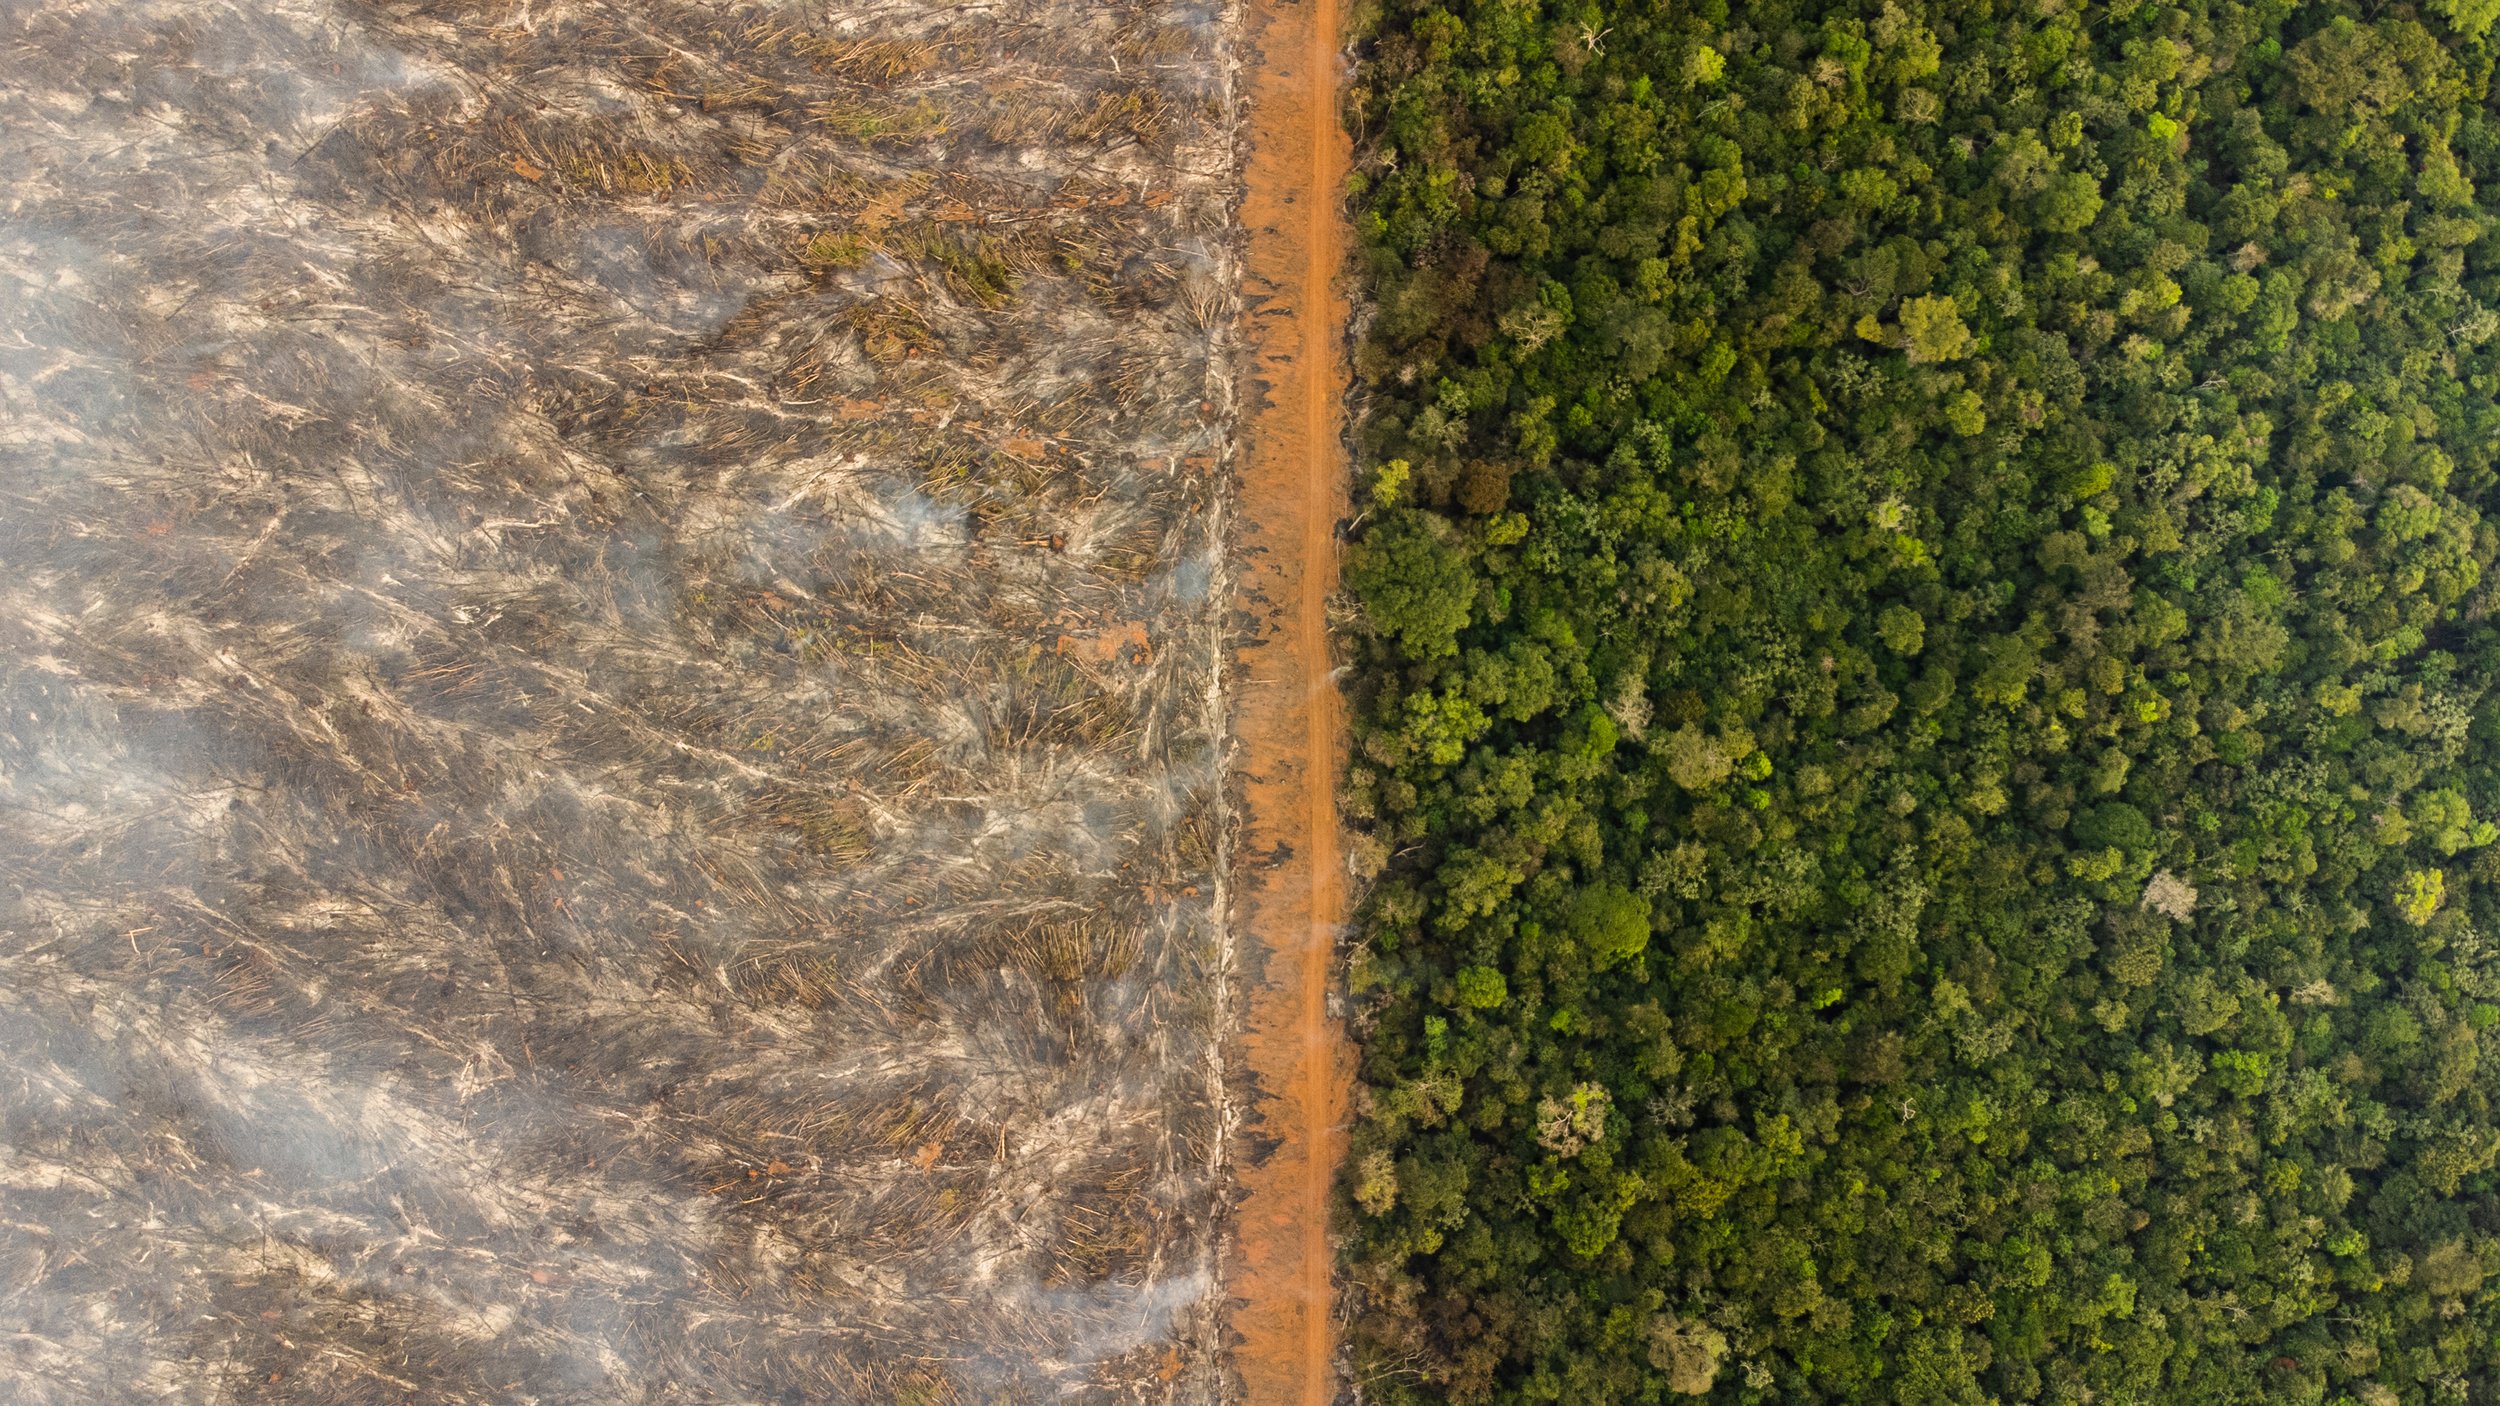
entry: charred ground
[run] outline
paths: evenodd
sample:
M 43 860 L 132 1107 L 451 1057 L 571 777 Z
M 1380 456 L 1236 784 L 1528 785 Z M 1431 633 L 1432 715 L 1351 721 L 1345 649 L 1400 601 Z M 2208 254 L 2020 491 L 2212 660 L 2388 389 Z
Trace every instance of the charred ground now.
M 280 4 L 116 3 L 0 7 L 0 1125 L 0 1362 L 21 1402 L 965 1401 L 1213 1395 L 1224 1134 L 1220 540 L 1234 253 L 1229 14 L 1213 5 Z

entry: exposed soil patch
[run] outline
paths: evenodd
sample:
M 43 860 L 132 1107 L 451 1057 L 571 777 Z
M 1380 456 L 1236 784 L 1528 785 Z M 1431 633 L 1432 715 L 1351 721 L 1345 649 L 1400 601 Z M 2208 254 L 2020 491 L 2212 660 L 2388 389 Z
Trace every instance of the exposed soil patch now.
M 1239 604 L 1257 633 L 1237 656 L 1235 715 L 1246 806 L 1233 874 L 1237 921 L 1256 977 L 1248 992 L 1248 1061 L 1258 1100 L 1253 1131 L 1272 1147 L 1242 1170 L 1237 1252 L 1228 1277 L 1239 1384 L 1249 1402 L 1322 1406 L 1335 1398 L 1330 1191 L 1342 1144 L 1347 1067 L 1328 996 L 1344 891 L 1334 789 L 1341 726 L 1331 672 L 1326 603 L 1337 579 L 1336 525 L 1344 512 L 1345 476 L 1341 436 L 1340 202 L 1348 148 L 1335 108 L 1339 24 L 1335 0 L 1254 4 L 1245 83 L 1251 122 L 1243 219 L 1249 234 L 1245 287 L 1253 362 L 1234 539 Z

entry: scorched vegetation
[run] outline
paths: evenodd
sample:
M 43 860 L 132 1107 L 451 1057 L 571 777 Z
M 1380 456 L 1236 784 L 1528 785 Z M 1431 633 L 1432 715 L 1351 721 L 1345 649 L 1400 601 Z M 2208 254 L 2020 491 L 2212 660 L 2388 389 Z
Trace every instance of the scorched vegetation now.
M 0 1395 L 21 1403 L 969 1402 L 1205 1398 L 1217 1382 L 1214 1282 L 1223 1139 L 1216 549 L 1232 275 L 1228 11 L 1190 6 L 103 0 L 6 9 L 0 30 L 0 1144 Z

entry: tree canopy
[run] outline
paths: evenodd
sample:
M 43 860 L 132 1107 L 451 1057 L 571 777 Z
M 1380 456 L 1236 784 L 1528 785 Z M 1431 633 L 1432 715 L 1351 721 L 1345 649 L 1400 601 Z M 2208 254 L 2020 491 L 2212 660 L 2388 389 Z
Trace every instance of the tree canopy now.
M 1352 98 L 1364 158 L 1353 191 L 1370 303 L 1358 354 L 1368 501 L 1346 578 L 1367 612 L 1347 799 L 1367 880 L 1352 971 L 1363 1062 L 1345 1211 L 1357 1365 L 1369 1399 L 1391 1402 L 2414 1403 L 2490 1401 L 2500 1369 L 2500 977 L 2500 578 L 2500 245 L 2500 119 L 2491 106 L 2493 3 L 2204 3 L 1382 0 Z

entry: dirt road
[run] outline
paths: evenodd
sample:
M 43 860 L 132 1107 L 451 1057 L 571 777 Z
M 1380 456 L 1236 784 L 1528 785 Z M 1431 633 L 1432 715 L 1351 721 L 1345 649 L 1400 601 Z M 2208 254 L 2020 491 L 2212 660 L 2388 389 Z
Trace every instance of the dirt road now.
M 1247 1055 L 1258 1098 L 1251 1131 L 1271 1148 L 1244 1171 L 1238 1247 L 1229 1282 L 1240 1384 L 1247 1402 L 1324 1406 L 1336 1397 L 1331 1299 L 1330 1189 L 1342 1146 L 1347 1066 L 1327 1003 L 1332 956 L 1345 896 L 1334 799 L 1340 725 L 1327 644 L 1326 600 L 1336 581 L 1335 523 L 1341 518 L 1347 481 L 1339 434 L 1343 308 L 1333 283 L 1344 253 L 1339 201 L 1349 155 L 1335 107 L 1339 31 L 1338 0 L 1260 0 L 1253 8 L 1248 87 L 1252 127 L 1243 218 L 1250 235 L 1246 285 L 1253 363 L 1235 550 L 1239 606 L 1256 623 L 1257 637 L 1238 657 L 1236 721 L 1246 814 L 1238 851 L 1239 921 L 1253 966 Z

